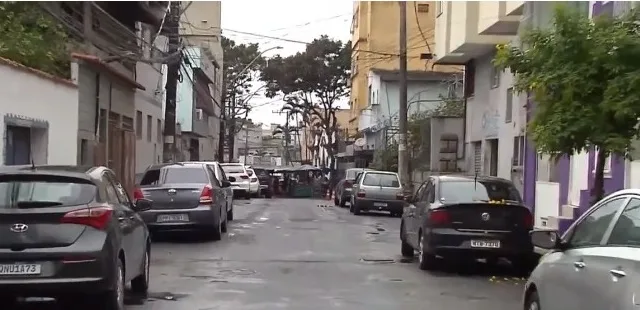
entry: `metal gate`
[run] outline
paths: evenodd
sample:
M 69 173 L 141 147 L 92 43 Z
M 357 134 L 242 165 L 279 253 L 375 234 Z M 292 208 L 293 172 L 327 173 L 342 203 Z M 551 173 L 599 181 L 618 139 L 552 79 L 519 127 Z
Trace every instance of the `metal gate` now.
M 95 161 L 96 165 L 101 165 L 106 166 L 113 170 L 119 180 L 130 194 L 135 186 L 135 145 L 136 139 L 135 132 L 128 128 L 121 128 L 119 124 L 110 122 L 108 126 L 108 148 L 104 142 L 98 143 L 95 148 Z M 108 149 L 108 159 L 107 161 L 106 155 Z
M 481 148 L 481 142 L 473 142 L 474 154 L 474 172 L 477 174 L 481 174 L 482 157 Z

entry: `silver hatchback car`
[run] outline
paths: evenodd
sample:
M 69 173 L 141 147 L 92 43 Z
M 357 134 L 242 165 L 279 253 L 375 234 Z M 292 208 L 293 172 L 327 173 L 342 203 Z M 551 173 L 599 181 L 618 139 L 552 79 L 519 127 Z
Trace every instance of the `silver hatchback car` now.
M 379 171 L 364 171 L 357 176 L 352 190 L 350 212 L 357 215 L 367 211 L 388 211 L 393 216 L 401 216 L 403 212 L 405 204 L 403 190 L 397 173 L 393 172 Z
M 525 287 L 523 302 L 525 310 L 600 310 L 607 309 L 626 310 L 637 309 L 640 305 L 640 212 L 640 189 L 629 189 L 616 192 L 603 199 L 586 212 L 560 237 L 555 230 L 536 230 L 531 234 L 534 245 L 550 251 L 541 257 L 539 264 L 532 273 Z

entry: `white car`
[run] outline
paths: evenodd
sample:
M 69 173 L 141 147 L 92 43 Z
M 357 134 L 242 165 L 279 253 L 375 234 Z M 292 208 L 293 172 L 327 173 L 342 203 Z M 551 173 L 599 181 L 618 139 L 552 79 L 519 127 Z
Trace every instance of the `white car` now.
M 221 163 L 220 165 L 227 176 L 228 177 L 234 177 L 236 182 L 231 182 L 231 187 L 235 196 L 240 197 L 244 197 L 249 200 L 251 196 L 250 185 L 250 178 L 248 173 L 244 165 L 239 163 Z
M 258 178 L 254 170 L 250 168 L 246 168 L 247 173 L 250 178 L 250 192 L 251 196 L 258 197 L 260 193 L 260 183 Z

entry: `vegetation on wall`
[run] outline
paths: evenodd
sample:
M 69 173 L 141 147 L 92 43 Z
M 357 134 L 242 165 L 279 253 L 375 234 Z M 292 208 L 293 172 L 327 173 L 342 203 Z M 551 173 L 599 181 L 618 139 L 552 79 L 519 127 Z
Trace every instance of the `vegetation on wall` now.
M 37 2 L 21 2 L 0 2 L 0 57 L 6 58 L 32 68 L 46 72 L 59 77 L 68 78 L 70 74 L 70 55 L 67 44 L 68 40 L 64 27 L 40 8 Z
M 499 45 L 495 63 L 499 66 L 510 69 L 515 75 L 514 89 L 519 92 L 526 92 L 532 95 L 535 102 L 534 113 L 528 129 L 539 151 L 557 158 L 597 148 L 600 152 L 596 163 L 592 197 L 592 201 L 599 201 L 604 195 L 603 179 L 606 157 L 611 154 L 625 155 L 631 148 L 633 140 L 638 138 L 638 120 L 640 115 L 640 62 L 638 55 L 640 51 L 640 23 L 640 12 L 635 9 L 620 17 L 601 17 L 591 20 L 585 13 L 557 6 L 551 28 L 529 30 L 521 39 L 523 46 Z

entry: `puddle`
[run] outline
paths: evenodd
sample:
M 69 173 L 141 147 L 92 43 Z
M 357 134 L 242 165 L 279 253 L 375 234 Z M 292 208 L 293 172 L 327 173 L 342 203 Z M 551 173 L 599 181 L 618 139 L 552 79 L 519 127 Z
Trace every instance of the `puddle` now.
M 215 279 L 208 282 L 213 283 L 225 283 L 244 284 L 262 284 L 266 282 L 262 279 L 258 278 L 233 278 L 229 279 Z
M 364 262 L 374 264 L 386 264 L 395 263 L 395 260 L 393 259 L 379 258 L 361 258 L 361 261 Z
M 386 231 L 384 228 L 380 227 L 376 227 L 377 230 L 381 232 Z
M 380 233 L 378 232 L 367 232 L 367 234 L 373 235 L 377 235 Z
M 393 278 L 395 279 L 389 279 L 390 282 L 403 282 L 403 280 L 401 279 L 397 279 Z

